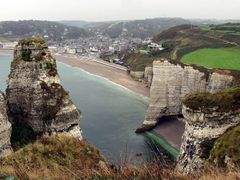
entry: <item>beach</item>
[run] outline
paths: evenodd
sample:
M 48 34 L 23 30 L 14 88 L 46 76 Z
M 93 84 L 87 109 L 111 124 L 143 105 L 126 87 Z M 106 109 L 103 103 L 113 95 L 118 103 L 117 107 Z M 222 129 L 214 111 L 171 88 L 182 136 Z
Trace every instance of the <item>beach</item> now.
M 96 62 L 96 60 L 89 58 L 87 59 L 83 57 L 75 57 L 67 55 L 54 55 L 57 61 L 71 66 L 80 68 L 92 74 L 100 76 L 105 78 L 132 91 L 137 94 L 143 96 L 147 98 L 149 97 L 150 90 L 146 86 L 146 85 L 138 81 L 133 80 L 127 73 L 124 69 L 126 69 L 125 68 L 115 64 L 106 62 Z M 13 50 L 0 50 L 0 53 L 5 54 L 13 54 Z
M 89 57 L 87 61 L 86 58 L 76 57 L 67 57 L 60 55 L 54 55 L 57 60 L 57 61 L 76 67 L 80 68 L 92 74 L 100 76 L 105 78 L 128 89 L 140 95 L 145 97 L 149 97 L 149 92 L 150 92 L 149 88 L 146 87 L 146 85 L 138 81 L 133 80 L 127 73 L 126 71 L 118 68 L 112 67 L 112 63 L 109 63 L 111 66 L 91 60 L 90 59 Z

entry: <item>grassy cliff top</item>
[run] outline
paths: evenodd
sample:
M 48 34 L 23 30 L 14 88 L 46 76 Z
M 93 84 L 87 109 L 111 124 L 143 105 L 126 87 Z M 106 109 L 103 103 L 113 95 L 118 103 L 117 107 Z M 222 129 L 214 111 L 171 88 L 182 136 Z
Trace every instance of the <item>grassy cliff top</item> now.
M 221 112 L 225 112 L 234 111 L 240 109 L 240 86 L 236 87 L 235 87 L 227 89 L 223 91 L 219 92 L 213 94 L 208 92 L 201 92 L 188 95 L 183 102 L 185 105 L 193 110 L 200 110 L 204 112 L 207 112 L 212 108 L 216 109 L 216 111 Z
M 199 49 L 183 56 L 181 60 L 183 63 L 190 64 L 194 64 L 202 66 L 208 68 L 218 68 L 225 69 L 240 70 L 240 49 L 238 48 L 202 48 L 204 49 Z
M 19 41 L 18 45 L 22 45 L 20 46 L 27 45 L 25 46 L 34 45 L 42 45 L 46 43 L 47 42 L 43 41 L 45 40 L 39 37 L 32 37 L 30 38 L 26 38 Z

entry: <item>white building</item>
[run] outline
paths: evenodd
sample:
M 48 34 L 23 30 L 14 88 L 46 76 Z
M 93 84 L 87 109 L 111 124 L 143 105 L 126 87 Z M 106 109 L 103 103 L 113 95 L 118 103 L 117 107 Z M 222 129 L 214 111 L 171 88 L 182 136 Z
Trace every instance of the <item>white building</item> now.
M 152 43 L 148 45 L 148 48 L 155 50 L 163 50 L 164 48 L 163 49 L 162 44 Z
M 144 39 L 142 43 L 145 44 L 151 44 L 152 42 L 152 38 L 146 38 L 145 41 Z
M 71 54 L 76 54 L 77 53 L 76 48 L 72 48 L 68 47 L 66 49 L 66 53 Z

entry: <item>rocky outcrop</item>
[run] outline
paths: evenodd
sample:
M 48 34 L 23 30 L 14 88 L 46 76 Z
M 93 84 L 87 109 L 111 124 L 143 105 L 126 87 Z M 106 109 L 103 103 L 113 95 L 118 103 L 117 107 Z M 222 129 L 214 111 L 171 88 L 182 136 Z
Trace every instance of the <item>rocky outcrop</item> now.
M 150 88 L 152 80 L 153 76 L 153 68 L 151 67 L 146 67 L 145 70 L 144 74 L 144 78 L 147 83 L 147 84 Z
M 135 79 L 138 80 L 140 80 L 144 78 L 144 71 L 130 71 L 130 76 Z
M 224 159 L 225 154 L 230 148 L 230 152 L 239 154 L 239 146 L 237 146 L 237 150 L 233 150 L 234 145 L 228 147 L 225 143 L 224 150 L 219 154 L 220 149 L 224 147 L 218 145 L 224 141 L 228 141 L 228 143 L 234 143 L 234 140 L 228 139 L 227 140 L 228 136 L 221 140 L 215 145 L 215 141 L 223 135 L 228 130 L 240 124 L 240 87 L 234 87 L 226 90 L 215 93 L 204 92 L 200 93 L 195 93 L 187 96 L 183 103 L 184 103 L 182 110 L 183 115 L 185 119 L 185 130 L 183 135 L 181 148 L 177 166 L 177 170 L 184 173 L 193 173 L 203 167 L 205 161 L 209 159 L 210 154 L 213 148 L 216 153 L 212 153 L 212 159 Z M 235 134 L 239 137 L 239 132 Z M 230 158 L 226 156 L 228 159 Z
M 39 135 L 42 134 L 48 134 L 65 133 L 81 138 L 81 132 L 79 124 L 81 115 L 79 111 L 70 99 L 69 95 L 61 85 L 56 65 L 56 60 L 52 57 L 48 48 L 43 40 L 34 38 L 33 38 L 20 41 L 14 50 L 14 58 L 11 64 L 11 71 L 9 77 L 7 90 L 6 90 L 9 109 L 9 114 L 13 123 L 14 124 L 18 124 L 30 126 L 34 132 Z
M 225 113 L 221 112 L 217 112 L 213 110 L 208 113 L 206 113 L 199 111 L 195 111 L 183 105 L 183 114 L 185 118 L 185 130 L 181 147 L 177 166 L 177 170 L 184 173 L 193 173 L 203 167 L 205 161 L 209 158 L 210 152 L 214 144 L 215 140 L 225 133 L 229 128 L 234 127 L 240 123 L 240 111 L 232 111 Z
M 150 87 L 152 80 L 153 75 L 152 68 L 152 67 L 147 66 L 144 71 L 130 71 L 129 73 L 132 78 L 139 81 L 144 82 L 145 82 L 148 87 Z
M 191 66 L 187 66 L 180 64 L 174 64 L 166 59 L 162 59 L 153 62 L 153 77 L 151 85 L 150 94 L 150 100 L 148 109 L 146 113 L 145 119 L 142 126 L 138 128 L 136 132 L 142 132 L 151 129 L 156 126 L 156 125 L 162 117 L 178 115 L 182 114 L 182 101 L 185 96 L 190 93 L 198 91 L 202 92 L 206 91 L 215 92 L 224 89 L 232 84 L 234 77 L 225 73 L 215 72 L 209 73 Z
M 11 125 L 9 121 L 8 120 L 7 111 L 7 107 L 4 95 L 1 91 L 0 94 L 0 155 L 6 155 L 12 151 L 10 140 L 11 134 Z

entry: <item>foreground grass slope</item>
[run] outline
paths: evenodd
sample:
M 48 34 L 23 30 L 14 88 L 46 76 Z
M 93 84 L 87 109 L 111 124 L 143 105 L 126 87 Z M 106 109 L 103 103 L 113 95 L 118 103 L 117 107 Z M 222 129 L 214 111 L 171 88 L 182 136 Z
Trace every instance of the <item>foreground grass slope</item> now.
M 219 68 L 223 69 L 240 70 L 240 48 L 203 48 L 205 49 L 200 49 L 185 55 L 182 57 L 181 61 L 186 64 L 193 64 L 198 65 L 209 68 Z
M 1 173 L 2 173 L 23 179 L 42 179 L 46 178 L 55 179 L 67 179 L 70 177 L 76 178 L 80 176 L 83 177 L 87 176 L 91 176 L 96 171 L 102 172 L 98 165 L 100 161 L 104 161 L 99 152 L 99 151 L 94 148 L 85 142 L 74 138 L 62 136 L 57 136 L 55 137 L 48 137 L 38 140 L 34 143 L 30 144 L 8 156 L 0 160 L 0 169 Z
M 132 167 L 125 164 L 119 167 L 115 167 L 104 165 L 104 161 L 99 152 L 94 148 L 84 141 L 80 141 L 77 139 L 71 137 L 61 136 L 55 136 L 53 137 L 45 137 L 38 140 L 34 143 L 30 144 L 6 157 L 0 159 L 0 177 L 4 177 L 1 174 L 6 174 L 4 175 L 15 177 L 15 179 L 67 179 L 65 180 L 74 179 L 118 179 L 123 180 L 127 179 L 131 180 L 133 179 L 140 180 L 144 179 L 153 180 L 168 179 L 175 180 L 173 179 L 186 180 L 196 179 L 209 180 L 223 180 L 227 179 L 232 180 L 240 178 L 240 174 L 237 172 L 231 172 L 214 168 L 210 168 L 195 175 L 197 177 L 182 175 L 174 171 L 173 167 L 169 166 L 161 160 L 146 164 L 141 167 Z M 102 165 L 98 164 L 102 161 Z

